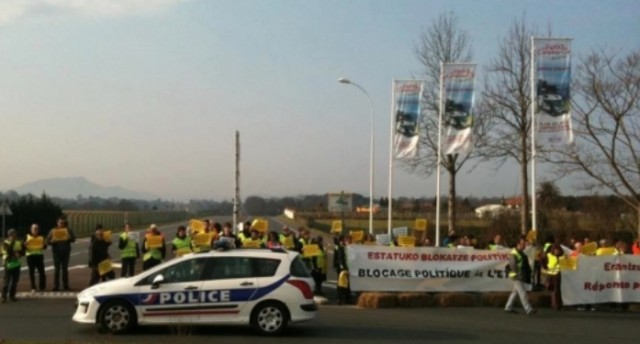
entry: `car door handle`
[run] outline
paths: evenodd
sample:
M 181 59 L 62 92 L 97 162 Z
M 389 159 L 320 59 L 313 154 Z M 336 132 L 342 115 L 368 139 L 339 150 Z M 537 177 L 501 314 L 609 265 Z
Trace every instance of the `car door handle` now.
M 195 290 L 199 288 L 195 286 L 194 286 L 188 286 L 184 289 L 187 290 Z
M 254 284 L 251 282 L 246 281 L 242 283 L 241 282 L 240 286 L 251 286 Z

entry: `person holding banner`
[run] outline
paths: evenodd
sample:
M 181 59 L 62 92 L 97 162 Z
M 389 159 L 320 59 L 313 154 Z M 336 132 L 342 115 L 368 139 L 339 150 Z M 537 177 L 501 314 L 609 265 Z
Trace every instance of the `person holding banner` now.
M 152 224 L 149 229 L 143 240 L 142 246 L 143 260 L 143 272 L 161 263 L 164 258 L 165 260 L 166 250 L 166 246 L 164 236 L 159 231 L 156 225 Z
M 186 254 L 193 252 L 192 247 L 192 242 L 191 238 L 186 235 L 186 227 L 181 225 L 177 228 L 177 232 L 176 236 L 172 242 L 172 252 L 174 257 L 180 257 Z M 202 234 L 201 232 L 197 234 Z
M 288 226 L 283 226 L 282 231 L 279 235 L 279 240 L 281 244 L 285 249 L 290 250 L 295 250 L 296 245 L 295 244 L 295 236 Z
M 47 246 L 43 236 L 39 234 L 39 226 L 36 224 L 32 224 L 29 235 L 28 233 L 25 241 L 26 257 L 28 267 L 32 293 L 36 292 L 35 273 L 37 269 L 39 278 L 37 291 L 44 291 L 46 287 L 46 277 L 44 269 L 44 250 L 46 250 Z
M 113 270 L 108 250 L 111 243 L 105 240 L 103 234 L 103 226 L 99 223 L 96 227 L 94 235 L 91 238 L 89 249 L 89 266 L 91 269 L 91 274 L 89 286 L 95 285 L 100 281 L 106 281 L 111 279 L 115 279 L 115 273 Z
M 206 226 L 203 231 L 198 233 L 194 233 L 190 239 L 190 243 L 192 247 L 192 252 L 206 252 L 211 250 L 213 243 L 215 239 L 215 233 L 211 231 L 210 226 Z
M 135 265 L 136 261 L 139 257 L 139 248 L 137 240 L 138 234 L 131 231 L 131 224 L 125 224 L 124 232 L 120 234 L 118 246 L 120 250 L 122 266 L 121 271 L 121 277 L 131 277 L 135 275 Z
M 72 230 L 68 226 L 67 221 L 63 218 L 58 218 L 57 226 L 49 231 L 46 242 L 52 248 L 52 252 L 54 265 L 54 286 L 53 291 L 60 291 L 60 277 L 62 280 L 62 286 L 65 291 L 69 291 L 68 267 L 71 251 L 71 244 L 75 242 L 76 238 Z
M 326 281 L 327 275 L 327 259 L 324 248 L 322 235 L 315 238 L 311 239 L 311 245 L 317 245 L 318 249 L 317 255 L 312 257 L 312 276 L 314 280 L 315 284 L 315 289 L 314 294 L 318 295 L 322 295 L 322 282 Z
M 24 253 L 24 248 L 21 241 L 17 239 L 17 234 L 16 230 L 12 228 L 7 233 L 7 237 L 4 241 L 2 249 L 2 253 L 4 264 L 4 275 L 2 293 L 2 303 L 6 302 L 8 296 L 11 301 L 18 301 L 15 297 L 17 285 L 20 277 L 21 265 L 20 259 Z
M 527 255 L 523 251 L 526 246 L 526 238 L 522 235 L 513 249 L 512 249 L 508 267 L 508 276 L 513 282 L 513 290 L 505 306 L 505 311 L 509 313 L 517 313 L 513 307 L 517 295 L 527 315 L 531 315 L 536 313 L 536 310 L 529 304 L 525 287 L 525 284 L 531 284 L 531 269 Z

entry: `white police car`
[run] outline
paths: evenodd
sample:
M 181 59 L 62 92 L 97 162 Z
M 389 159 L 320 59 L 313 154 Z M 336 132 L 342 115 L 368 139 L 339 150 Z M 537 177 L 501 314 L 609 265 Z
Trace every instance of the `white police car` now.
M 169 324 L 173 325 L 250 324 L 263 334 L 276 334 L 282 332 L 290 322 L 298 322 L 312 320 L 317 315 L 317 307 L 313 299 L 313 280 L 297 252 L 261 249 L 240 249 L 192 254 L 171 260 L 133 277 L 113 280 L 93 286 L 79 293 L 77 308 L 72 320 L 81 323 L 97 324 L 100 329 L 114 333 L 126 332 L 136 325 L 154 325 Z

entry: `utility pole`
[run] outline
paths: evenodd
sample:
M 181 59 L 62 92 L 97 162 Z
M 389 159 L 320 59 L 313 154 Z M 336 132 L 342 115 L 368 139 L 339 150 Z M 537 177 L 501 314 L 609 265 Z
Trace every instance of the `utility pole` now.
M 240 154 L 240 136 L 239 131 L 236 131 L 235 138 L 235 196 L 233 202 L 233 231 L 236 232 L 237 228 L 238 220 L 240 216 Z

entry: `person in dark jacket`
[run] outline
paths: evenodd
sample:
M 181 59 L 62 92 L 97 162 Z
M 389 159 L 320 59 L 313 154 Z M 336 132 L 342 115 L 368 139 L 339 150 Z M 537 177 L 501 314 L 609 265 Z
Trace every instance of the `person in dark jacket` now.
M 57 291 L 60 290 L 60 276 L 62 279 L 62 285 L 65 291 L 69 291 L 70 289 L 69 285 L 68 270 L 69 261 L 71 250 L 71 244 L 75 242 L 75 236 L 72 230 L 68 226 L 67 221 L 63 218 L 59 218 L 56 227 L 50 230 L 47 236 L 47 244 L 51 247 L 52 251 L 54 266 L 54 286 L 53 291 Z
M 91 276 L 89 286 L 97 284 L 100 281 L 110 280 L 115 278 L 115 273 L 112 268 L 105 271 L 105 269 L 110 266 L 110 262 L 102 266 L 102 272 L 100 264 L 105 264 L 105 261 L 111 261 L 108 250 L 111 243 L 103 239 L 103 227 L 99 223 L 96 227 L 95 232 L 91 239 L 89 250 L 89 266 L 91 269 Z

